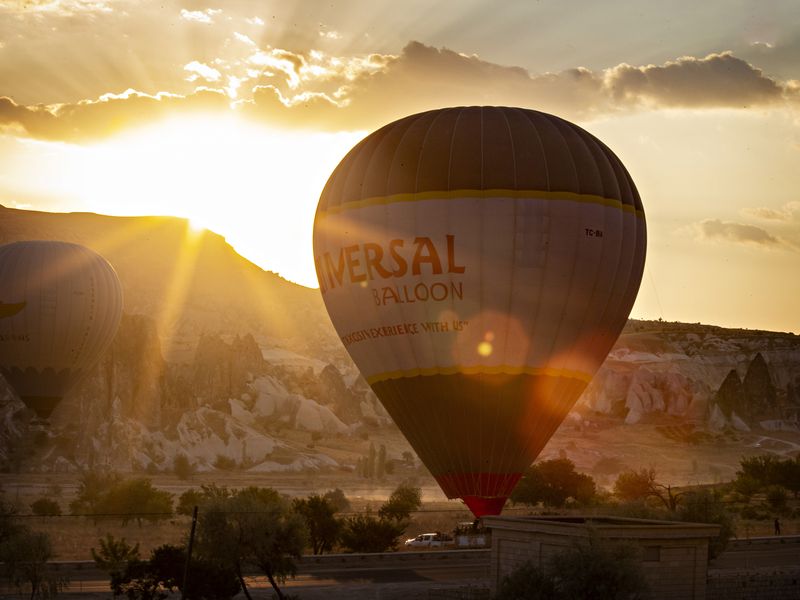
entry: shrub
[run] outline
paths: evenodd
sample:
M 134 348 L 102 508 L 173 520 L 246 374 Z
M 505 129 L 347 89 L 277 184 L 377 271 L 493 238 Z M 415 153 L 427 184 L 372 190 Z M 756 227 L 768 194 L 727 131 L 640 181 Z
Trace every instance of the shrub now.
M 179 479 L 184 480 L 189 479 L 194 474 L 195 466 L 189 461 L 188 457 L 181 453 L 178 453 L 173 462 L 173 470 L 175 474 Z
M 60 505 L 55 501 L 49 498 L 41 498 L 31 503 L 31 509 L 34 514 L 38 516 L 57 516 L 62 514 Z

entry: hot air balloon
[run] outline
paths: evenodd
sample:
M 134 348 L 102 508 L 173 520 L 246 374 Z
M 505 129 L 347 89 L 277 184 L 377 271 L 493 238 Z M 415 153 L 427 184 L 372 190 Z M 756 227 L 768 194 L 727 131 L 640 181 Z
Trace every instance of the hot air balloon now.
M 88 248 L 76 244 L 57 241 L 22 241 L 0 246 L 0 372 L 24 402 L 41 419 L 47 419 L 63 396 L 90 370 L 110 344 L 118 328 L 122 311 L 122 294 L 120 282 L 114 270 L 106 260 Z
M 367 136 L 344 157 L 321 192 L 313 232 L 315 263 L 322 296 L 334 326 L 361 373 L 449 498 L 461 498 L 476 516 L 499 513 L 524 470 L 533 462 L 601 365 L 625 324 L 639 287 L 645 258 L 646 232 L 642 203 L 630 175 L 612 151 L 586 130 L 555 116 L 527 109 L 500 107 L 461 107 L 428 111 L 395 121 Z

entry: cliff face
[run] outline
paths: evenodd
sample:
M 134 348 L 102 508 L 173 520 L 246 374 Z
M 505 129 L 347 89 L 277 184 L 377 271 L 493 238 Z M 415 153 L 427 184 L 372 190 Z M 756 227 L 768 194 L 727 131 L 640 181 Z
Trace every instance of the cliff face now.
M 391 426 L 390 419 L 343 349 L 329 321 L 317 291 L 292 284 L 244 260 L 219 235 L 191 233 L 183 220 L 166 218 L 123 218 L 81 214 L 58 215 L 0 208 L 0 244 L 21 239 L 62 239 L 84 244 L 103 254 L 118 271 L 125 294 L 125 316 L 112 346 L 91 374 L 57 408 L 47 429 L 31 427 L 29 414 L 0 379 L 0 465 L 8 469 L 71 469 L 103 463 L 122 470 L 146 468 L 170 469 L 176 454 L 185 454 L 203 470 L 228 462 L 265 472 L 337 466 L 335 460 L 307 446 L 313 436 L 354 437 L 366 428 Z M 631 321 L 579 402 L 572 420 L 589 411 L 613 417 L 629 428 L 665 417 L 702 429 L 796 428 L 800 411 L 800 337 L 789 334 L 746 331 L 677 323 Z
M 783 421 L 788 428 L 796 426 L 800 405 L 795 399 L 800 375 L 800 337 L 789 334 L 732 330 L 700 325 L 631 321 L 579 402 L 580 408 L 621 417 L 630 425 L 650 416 L 667 415 L 683 418 L 702 427 L 713 421 L 716 427 L 731 426 L 733 417 L 750 428 L 764 421 Z

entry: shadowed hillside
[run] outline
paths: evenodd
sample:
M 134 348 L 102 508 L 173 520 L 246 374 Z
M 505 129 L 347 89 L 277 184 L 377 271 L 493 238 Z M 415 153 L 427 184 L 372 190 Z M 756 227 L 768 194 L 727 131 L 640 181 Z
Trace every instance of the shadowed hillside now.
M 190 229 L 187 220 L 169 217 L 115 217 L 86 213 L 49 213 L 11 209 L 0 206 L 0 244 L 23 240 L 59 240 L 83 244 L 104 256 L 115 268 L 123 284 L 126 313 L 147 315 L 155 321 L 168 359 L 183 360 L 189 357 L 201 333 L 241 334 L 250 333 L 275 345 L 301 351 L 317 350 L 327 342 L 336 342 L 318 292 L 290 282 L 271 272 L 267 272 L 237 254 L 224 238 L 207 230 L 199 232 Z M 312 339 L 314 348 L 308 346 Z

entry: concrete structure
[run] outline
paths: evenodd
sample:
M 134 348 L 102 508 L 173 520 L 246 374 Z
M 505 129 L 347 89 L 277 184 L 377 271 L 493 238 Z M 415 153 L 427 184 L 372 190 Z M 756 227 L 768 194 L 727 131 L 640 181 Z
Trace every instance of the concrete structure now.
M 612 542 L 635 546 L 639 551 L 645 576 L 650 586 L 650 599 L 655 600 L 705 600 L 708 563 L 708 539 L 719 534 L 719 527 L 714 525 L 635 519 L 589 516 L 525 517 L 495 517 L 483 517 L 483 524 L 492 530 L 491 570 L 491 586 L 495 591 L 501 579 L 528 560 L 541 567 L 576 542 L 586 541 L 591 535 Z

